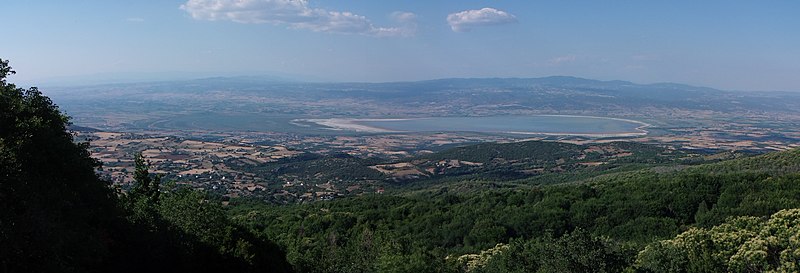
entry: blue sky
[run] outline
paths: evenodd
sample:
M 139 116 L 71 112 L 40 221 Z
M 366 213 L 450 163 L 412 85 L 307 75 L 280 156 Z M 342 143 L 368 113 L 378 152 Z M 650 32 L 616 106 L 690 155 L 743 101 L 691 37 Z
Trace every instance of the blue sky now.
M 800 90 L 800 1 L 496 1 L 444 0 L 440 1 L 380 0 L 301 0 L 75 1 L 1 1 L 4 20 L 3 40 L 0 44 L 0 58 L 9 59 L 18 74 L 10 80 L 28 84 L 117 81 L 245 75 L 272 75 L 309 80 L 382 82 L 457 77 L 536 77 L 564 75 L 604 80 L 627 80 L 640 83 L 675 82 L 737 90 Z

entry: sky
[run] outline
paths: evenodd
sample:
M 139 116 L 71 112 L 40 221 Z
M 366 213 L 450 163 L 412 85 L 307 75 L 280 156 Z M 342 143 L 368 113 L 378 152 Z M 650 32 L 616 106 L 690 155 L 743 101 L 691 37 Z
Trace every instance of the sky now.
M 769 90 L 800 91 L 800 1 L 577 1 L 369 0 L 168 0 L 148 1 L 32 0 L 24 1 L 0 0 L 4 23 L 0 48 L 0 58 L 8 60 L 17 72 L 10 80 L 21 84 L 34 85 L 199 78 L 215 76 L 240 76 L 269 75 L 298 80 L 379 82 L 423 80 L 440 78 L 573 76 L 601 80 L 624 80 L 640 83 L 674 82 L 732 90 Z

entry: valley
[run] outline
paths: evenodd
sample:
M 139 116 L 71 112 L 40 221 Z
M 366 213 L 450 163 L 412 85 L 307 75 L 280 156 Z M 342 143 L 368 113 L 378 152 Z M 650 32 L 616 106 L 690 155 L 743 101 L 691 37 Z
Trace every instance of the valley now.
M 631 1 L 611 4 L 598 1 L 332 1 L 304 0 L 53 1 L 4 1 L 0 65 L 0 273 L 35 272 L 82 273 L 86 272 L 467 273 L 613 273 L 800 272 L 800 47 L 798 1 Z
M 628 170 L 684 161 L 698 163 L 718 153 L 754 154 L 800 148 L 800 107 L 793 93 L 735 92 L 673 84 L 643 85 L 616 81 L 606 82 L 564 77 L 524 79 L 450 79 L 420 82 L 368 84 L 354 83 L 326 84 L 264 81 L 257 78 L 217 78 L 178 82 L 163 82 L 74 87 L 68 91 L 55 88 L 51 94 L 72 117 L 79 140 L 89 140 L 93 156 L 105 164 L 100 174 L 126 190 L 133 181 L 133 156 L 139 152 L 151 162 L 151 170 L 174 182 L 229 198 L 252 197 L 279 203 L 309 202 L 402 189 L 406 185 L 434 184 L 471 177 L 490 178 L 514 184 L 536 185 L 567 181 L 593 171 L 612 169 Z M 511 159 L 503 157 L 474 160 L 472 153 L 452 154 L 460 149 L 477 149 L 491 145 L 522 145 L 528 155 L 538 154 L 537 145 L 569 145 L 568 150 L 579 152 L 541 162 L 527 158 Z M 654 149 L 673 152 L 668 161 L 650 164 L 620 164 L 626 157 Z M 629 148 L 618 148 L 619 143 L 628 143 Z

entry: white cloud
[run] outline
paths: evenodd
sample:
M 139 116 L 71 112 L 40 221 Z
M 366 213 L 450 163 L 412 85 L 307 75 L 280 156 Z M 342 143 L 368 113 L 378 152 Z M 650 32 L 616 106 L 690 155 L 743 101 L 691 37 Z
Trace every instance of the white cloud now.
M 517 22 L 517 20 L 515 16 L 506 12 L 492 8 L 483 8 L 479 10 L 468 10 L 447 15 L 447 20 L 453 31 L 460 32 L 468 31 L 477 26 L 485 26 L 507 24 Z
M 394 21 L 402 23 L 415 23 L 416 17 L 417 16 L 413 13 L 409 12 L 402 12 L 398 11 L 392 13 L 391 16 Z
M 308 30 L 320 32 L 369 35 L 374 36 L 412 36 L 415 32 L 414 13 L 402 12 L 393 13 L 392 18 L 400 25 L 395 27 L 378 27 L 372 24 L 366 17 L 345 11 L 330 11 L 323 9 L 309 7 L 307 0 L 189 0 L 179 7 L 191 15 L 193 19 L 215 21 L 231 21 L 241 23 L 252 23 L 256 24 L 265 23 L 277 25 L 286 25 L 291 28 Z
M 134 22 L 137 23 L 146 21 L 142 18 L 136 17 L 128 17 L 130 18 L 126 18 L 125 21 L 130 22 Z

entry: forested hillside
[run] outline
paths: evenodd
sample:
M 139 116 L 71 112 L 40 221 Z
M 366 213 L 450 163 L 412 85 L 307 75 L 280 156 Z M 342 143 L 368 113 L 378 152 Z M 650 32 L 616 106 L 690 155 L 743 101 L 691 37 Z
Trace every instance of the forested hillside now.
M 678 168 L 745 155 L 738 153 L 729 153 L 712 156 L 695 152 L 677 149 L 666 145 L 652 145 L 619 141 L 607 143 L 577 144 L 549 141 L 523 141 L 504 143 L 484 143 L 461 146 L 401 159 L 388 159 L 376 157 L 364 158 L 342 153 L 320 154 L 308 152 L 274 161 L 255 164 L 242 163 L 230 164 L 231 168 L 241 173 L 251 173 L 269 182 L 265 184 L 267 188 L 252 195 L 272 203 L 299 203 L 314 200 L 323 200 L 374 192 L 378 189 L 385 189 L 391 192 L 405 194 L 410 191 L 419 190 L 423 191 L 471 180 L 478 180 L 505 186 L 520 185 L 526 187 L 538 185 L 568 183 L 599 176 L 660 166 L 668 168 Z
M 100 165 L 90 157 L 85 144 L 76 144 L 67 128 L 68 118 L 36 88 L 23 89 L 5 81 L 13 72 L 6 61 L 0 61 L 0 247 L 0 272 L 513 272 L 791 272 L 800 269 L 800 211 L 800 149 L 752 156 L 728 153 L 707 157 L 671 148 L 619 142 L 586 146 L 549 142 L 529 142 L 467 146 L 397 162 L 381 163 L 344 156 L 315 157 L 279 162 L 262 171 L 266 174 L 289 174 L 300 177 L 318 177 L 335 167 L 333 178 L 352 181 L 362 178 L 385 179 L 399 166 L 427 172 L 432 179 L 415 182 L 398 178 L 385 194 L 369 194 L 301 204 L 277 205 L 258 199 L 234 198 L 228 203 L 208 193 L 178 186 L 149 172 L 147 159 L 136 155 L 133 186 L 125 192 L 98 177 L 94 170 Z
M 353 271 L 353 267 L 374 271 L 458 271 L 473 267 L 466 262 L 486 256 L 499 255 L 486 270 L 497 267 L 498 272 L 514 271 L 527 272 L 541 270 L 545 272 L 618 271 L 625 268 L 647 271 L 652 268 L 644 262 L 635 263 L 637 254 L 649 245 L 693 228 L 708 228 L 725 223 L 727 218 L 739 216 L 766 217 L 783 209 L 800 208 L 800 150 L 784 152 L 672 170 L 662 167 L 603 176 L 576 184 L 485 190 L 477 192 L 452 192 L 445 188 L 400 196 L 367 196 L 318 203 L 277 207 L 248 202 L 237 204 L 230 212 L 236 221 L 264 237 L 276 240 L 287 252 L 287 257 L 299 272 Z M 703 262 L 675 256 L 688 264 Z M 637 255 L 650 255 L 652 250 Z M 481 183 L 481 181 L 467 181 L 463 183 Z
M 228 220 L 221 203 L 200 192 L 161 185 L 158 178 L 148 173 L 146 161 L 142 159 L 137 160 L 135 189 L 124 194 L 104 180 L 100 180 L 94 172 L 99 163 L 90 157 L 86 144 L 75 144 L 71 133 L 66 130 L 68 120 L 48 98 L 35 88 L 21 89 L 6 81 L 6 76 L 14 73 L 5 60 L 0 61 L 0 272 L 217 272 L 224 271 L 265 272 L 284 272 L 291 271 L 282 251 L 269 241 L 259 238 Z

